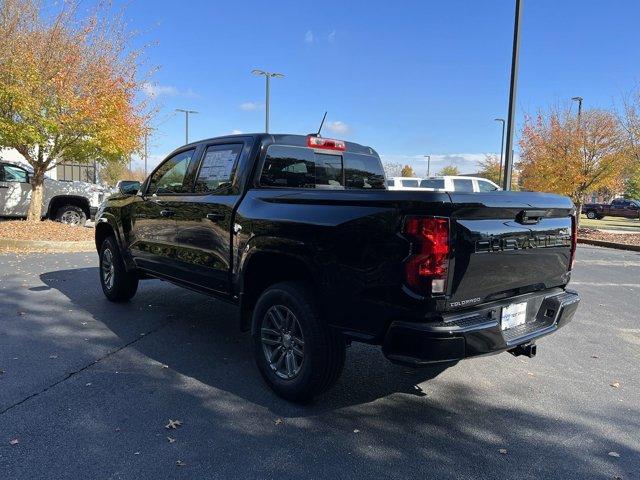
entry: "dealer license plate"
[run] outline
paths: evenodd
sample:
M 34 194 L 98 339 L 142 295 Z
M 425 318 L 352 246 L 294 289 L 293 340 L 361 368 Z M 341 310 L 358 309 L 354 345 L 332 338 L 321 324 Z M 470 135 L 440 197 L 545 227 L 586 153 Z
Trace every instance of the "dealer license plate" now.
M 501 320 L 501 326 L 502 330 L 509 329 L 523 324 L 526 322 L 527 302 L 513 304 L 503 307 L 502 311 Z

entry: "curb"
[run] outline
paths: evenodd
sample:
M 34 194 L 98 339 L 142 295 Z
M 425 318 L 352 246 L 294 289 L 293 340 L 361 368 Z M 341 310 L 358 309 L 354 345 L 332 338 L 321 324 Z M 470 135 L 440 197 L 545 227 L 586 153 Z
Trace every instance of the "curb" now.
M 21 240 L 0 238 L 0 248 L 8 248 L 43 250 L 61 252 L 68 252 L 91 251 L 95 249 L 95 244 L 93 240 L 85 241 L 54 241 L 32 240 Z
M 640 252 L 640 246 L 636 245 L 631 245 L 598 240 L 587 239 L 578 237 L 577 242 L 583 244 L 598 246 L 615 249 L 621 250 L 634 251 Z

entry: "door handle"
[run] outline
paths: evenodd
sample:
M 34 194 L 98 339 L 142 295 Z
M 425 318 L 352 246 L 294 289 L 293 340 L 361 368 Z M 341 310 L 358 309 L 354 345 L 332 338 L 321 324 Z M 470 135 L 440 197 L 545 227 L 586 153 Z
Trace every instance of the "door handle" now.
M 173 216 L 175 212 L 171 210 L 161 210 L 160 213 L 160 215 L 164 217 L 168 217 Z
M 217 222 L 221 221 L 225 219 L 225 215 L 221 213 L 208 213 L 206 216 L 207 219 L 213 222 Z
M 8 186 L 4 185 L 0 185 L 0 189 L 8 189 Z

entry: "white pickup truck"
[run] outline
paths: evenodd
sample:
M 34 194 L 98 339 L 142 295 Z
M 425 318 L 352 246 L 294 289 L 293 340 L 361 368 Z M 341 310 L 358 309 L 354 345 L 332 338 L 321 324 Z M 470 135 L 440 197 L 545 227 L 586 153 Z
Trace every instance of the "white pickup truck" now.
M 42 210 L 42 217 L 73 225 L 83 226 L 89 218 L 93 219 L 100 204 L 104 199 L 105 193 L 102 187 L 90 183 L 75 181 L 60 181 L 45 177 Z M 0 162 L 0 217 L 24 218 L 27 214 L 31 196 L 30 172 L 22 166 L 7 162 Z

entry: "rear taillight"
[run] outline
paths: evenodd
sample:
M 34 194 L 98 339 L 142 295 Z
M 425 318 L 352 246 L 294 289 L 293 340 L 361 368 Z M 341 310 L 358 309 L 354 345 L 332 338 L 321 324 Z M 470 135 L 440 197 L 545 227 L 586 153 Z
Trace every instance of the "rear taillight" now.
M 345 151 L 346 149 L 346 144 L 344 141 L 340 140 L 331 139 L 314 136 L 307 136 L 307 146 L 311 148 L 318 149 Z
M 574 266 L 577 246 L 577 222 L 576 215 L 573 215 L 572 218 L 571 244 L 569 270 L 572 270 Z
M 423 294 L 443 294 L 446 290 L 446 284 L 449 262 L 449 220 L 445 218 L 414 216 L 405 217 L 403 228 L 403 233 L 411 242 L 411 252 L 405 262 L 405 279 L 408 287 L 416 293 Z

